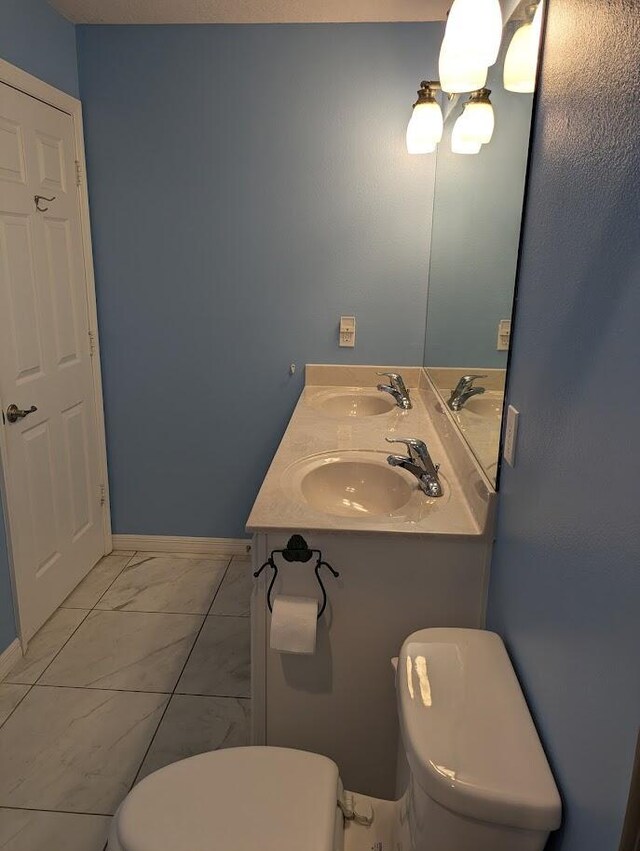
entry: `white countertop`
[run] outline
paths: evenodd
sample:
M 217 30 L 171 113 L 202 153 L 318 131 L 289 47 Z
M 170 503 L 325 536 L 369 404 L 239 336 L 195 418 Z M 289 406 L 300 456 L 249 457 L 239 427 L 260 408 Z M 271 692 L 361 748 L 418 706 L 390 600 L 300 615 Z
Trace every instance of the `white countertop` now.
M 307 367 L 307 382 L 257 497 L 247 523 L 248 532 L 283 531 L 312 531 L 384 533 L 454 536 L 479 536 L 485 534 L 492 501 L 484 492 L 487 488 L 482 476 L 461 452 L 456 443 L 453 453 L 445 448 L 452 438 L 445 427 L 440 435 L 435 423 L 437 396 L 420 368 L 399 368 L 410 390 L 413 408 L 407 412 L 395 407 L 388 413 L 367 417 L 341 417 L 326 414 L 317 407 L 318 402 L 330 392 L 364 389 L 375 392 L 376 380 L 374 367 Z M 385 437 L 419 438 L 427 444 L 433 461 L 439 465 L 445 493 L 438 499 L 428 497 L 419 490 L 417 482 L 407 473 L 416 492 L 407 511 L 394 516 L 340 516 L 324 513 L 312 507 L 292 487 L 295 465 L 304 459 L 318 454 L 361 450 L 379 452 L 382 459 L 391 452 L 403 454 L 403 446 L 393 447 L 385 442 Z

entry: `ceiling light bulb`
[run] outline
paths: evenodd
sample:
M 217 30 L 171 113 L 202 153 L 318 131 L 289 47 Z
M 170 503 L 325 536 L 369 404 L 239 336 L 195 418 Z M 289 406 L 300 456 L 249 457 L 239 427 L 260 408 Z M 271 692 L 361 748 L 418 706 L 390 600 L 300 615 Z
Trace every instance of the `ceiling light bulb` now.
M 459 93 L 470 92 L 484 87 L 487 81 L 488 69 L 487 63 L 479 60 L 472 52 L 458 49 L 454 42 L 445 38 L 441 47 L 439 62 L 439 73 L 442 89 L 449 93 Z
M 504 67 L 504 86 L 506 90 L 521 93 L 531 93 L 535 91 L 536 78 L 542 22 L 542 2 L 537 8 L 532 22 L 526 23 L 515 32 L 506 55 Z
M 431 86 L 424 80 L 418 93 L 418 99 L 414 105 L 406 136 L 407 150 L 411 154 L 435 153 L 437 144 L 441 141 L 444 127 L 442 111 L 440 106 L 435 99 Z
M 489 96 L 491 91 L 487 89 L 483 89 L 473 94 L 464 111 L 465 121 L 464 128 L 468 138 L 485 145 L 491 141 L 495 127 L 495 114 Z
M 448 18 L 445 33 L 445 40 L 449 40 L 454 53 L 461 56 L 471 54 L 476 62 L 487 67 L 493 65 L 497 60 L 502 39 L 502 14 L 499 0 L 454 0 Z
M 472 155 L 477 154 L 481 151 L 482 144 L 468 135 L 466 124 L 466 110 L 457 120 L 452 131 L 451 142 L 451 149 L 453 153 L 459 154 Z

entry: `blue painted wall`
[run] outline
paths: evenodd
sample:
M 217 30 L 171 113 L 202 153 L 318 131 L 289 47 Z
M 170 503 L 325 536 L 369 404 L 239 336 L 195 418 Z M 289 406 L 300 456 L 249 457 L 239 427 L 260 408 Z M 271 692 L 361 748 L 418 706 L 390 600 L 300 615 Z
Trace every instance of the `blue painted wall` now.
M 78 80 L 75 35 L 75 28 L 51 8 L 45 0 L 0 0 L 0 57 L 74 96 L 78 95 Z M 4 527 L 2 505 L 0 501 L 0 653 L 10 644 L 16 634 L 9 578 L 6 532 Z
M 551 0 L 528 202 L 508 398 L 521 412 L 517 467 L 503 469 L 499 524 L 490 591 L 489 624 L 504 635 L 526 690 L 564 798 L 566 823 L 549 847 L 563 851 L 617 851 L 640 718 L 640 522 L 640 454 L 636 440 L 640 429 L 640 395 L 636 392 L 640 359 L 640 243 L 638 239 L 640 154 L 638 127 L 640 19 L 634 6 L 624 0 Z
M 0 0 L 0 57 L 73 96 L 78 96 L 78 75 L 76 50 L 75 27 L 61 16 L 44 0 Z
M 506 368 L 507 354 L 496 349 L 499 320 L 511 318 L 531 121 L 532 96 L 506 92 L 502 86 L 503 59 L 515 28 L 511 24 L 505 31 L 501 59 L 490 70 L 488 81 L 496 118 L 496 128 L 491 143 L 483 147 L 480 154 L 467 156 L 451 153 L 450 139 L 455 119 L 461 114 L 464 97 L 447 121 L 444 141 L 438 150 L 424 363 L 428 366 Z
M 94 240 L 114 531 L 121 533 L 210 536 L 238 536 L 302 387 L 305 362 L 416 364 L 422 357 L 434 160 L 407 155 L 404 136 L 414 92 L 420 79 L 434 75 L 443 24 L 334 25 L 78 27 L 78 38 Z M 358 317 L 357 345 L 354 350 L 337 348 L 338 316 L 353 313 Z M 289 363 L 298 364 L 296 375 L 289 377 Z

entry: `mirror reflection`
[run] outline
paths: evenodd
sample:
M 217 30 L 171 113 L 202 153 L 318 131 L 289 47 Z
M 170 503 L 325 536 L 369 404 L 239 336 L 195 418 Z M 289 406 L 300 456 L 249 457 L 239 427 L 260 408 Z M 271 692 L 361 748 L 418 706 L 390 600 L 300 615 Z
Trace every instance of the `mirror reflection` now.
M 486 82 L 476 93 L 451 96 L 444 106 L 444 130 L 437 157 L 424 356 L 424 363 L 450 414 L 492 482 L 496 484 L 506 373 L 530 134 L 541 13 L 538 5 L 519 5 L 504 28 L 498 61 L 489 70 Z

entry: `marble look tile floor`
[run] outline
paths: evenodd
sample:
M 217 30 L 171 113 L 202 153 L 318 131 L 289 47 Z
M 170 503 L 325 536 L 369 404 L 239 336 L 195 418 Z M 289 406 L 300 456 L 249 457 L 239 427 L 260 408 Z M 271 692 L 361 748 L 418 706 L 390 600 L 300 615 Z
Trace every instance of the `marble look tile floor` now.
M 217 557 L 115 552 L 101 560 L 30 643 L 27 654 L 0 685 L 0 850 L 14 851 L 104 851 L 111 818 L 126 793 L 142 778 L 169 763 L 205 751 L 249 743 L 249 603 L 251 590 L 250 561 L 244 557 Z

